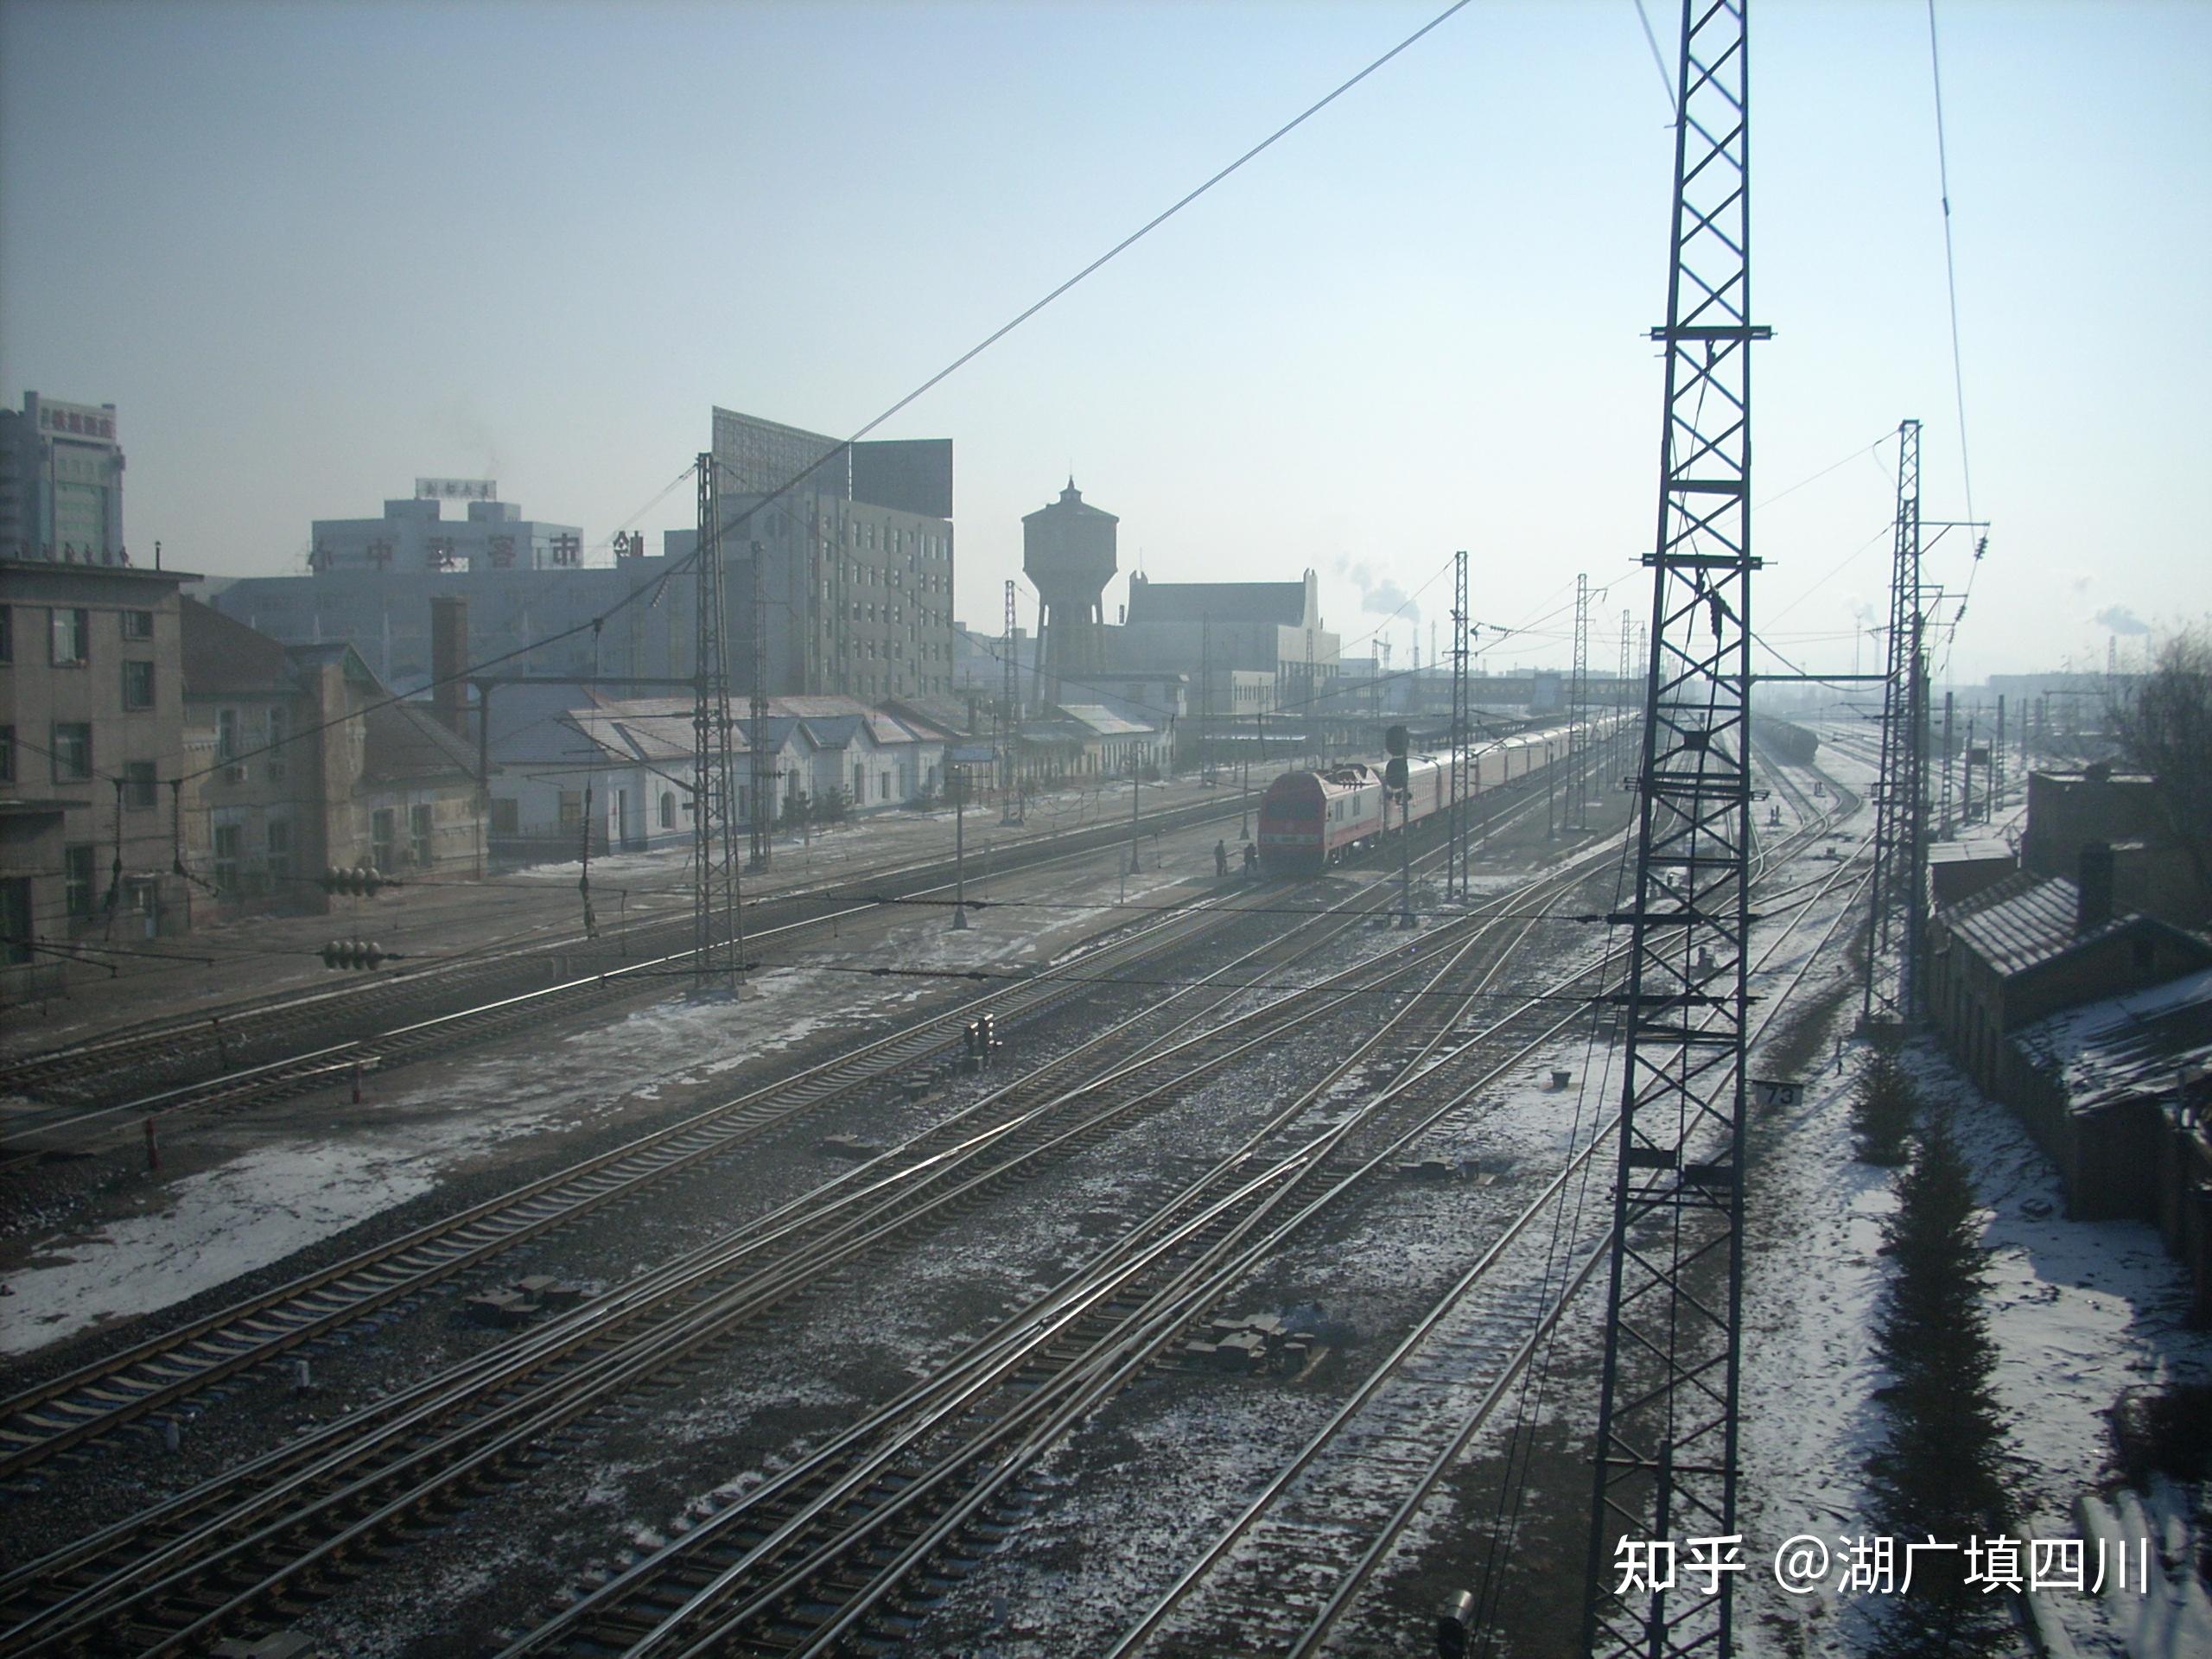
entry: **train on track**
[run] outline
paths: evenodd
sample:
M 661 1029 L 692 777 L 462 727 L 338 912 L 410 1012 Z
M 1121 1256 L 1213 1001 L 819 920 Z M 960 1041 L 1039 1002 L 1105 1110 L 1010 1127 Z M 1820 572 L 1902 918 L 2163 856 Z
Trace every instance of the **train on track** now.
M 1361 762 L 1344 762 L 1322 769 L 1286 772 L 1267 787 L 1260 808 L 1257 849 L 1263 872 L 1271 876 L 1313 874 L 1376 843 L 1400 822 L 1397 803 L 1387 800 L 1382 770 Z M 1474 797 L 1519 783 L 1567 756 L 1577 726 L 1566 725 L 1520 734 L 1485 746 L 1471 758 L 1470 794 Z M 1407 823 L 1416 824 L 1447 809 L 1451 801 L 1448 758 L 1426 753 L 1408 759 Z M 1586 728 L 1595 739 L 1610 732 L 1613 722 L 1605 720 Z
M 1767 747 L 1787 763 L 1801 766 L 1812 766 L 1820 744 L 1818 734 L 1802 727 L 1767 715 L 1752 715 L 1752 734 L 1755 741 Z

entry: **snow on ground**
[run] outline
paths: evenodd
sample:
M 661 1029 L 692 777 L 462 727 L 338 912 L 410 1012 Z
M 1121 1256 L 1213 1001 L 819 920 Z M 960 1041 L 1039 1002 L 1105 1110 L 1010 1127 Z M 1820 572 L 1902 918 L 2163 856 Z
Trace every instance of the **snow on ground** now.
M 594 1126 L 626 1102 L 654 1101 L 667 1089 L 694 1084 L 794 1045 L 823 1028 L 862 1022 L 942 988 L 942 981 L 791 968 L 756 973 L 748 998 L 735 1003 L 671 998 L 607 1026 L 558 1037 L 546 1046 L 556 1064 L 523 1069 L 510 1054 L 459 1060 L 367 1082 L 365 1103 L 312 1144 L 262 1147 L 166 1186 L 161 1208 L 54 1242 L 9 1277 L 8 1319 L 0 1325 L 0 1354 L 22 1355 L 102 1324 L 165 1308 L 262 1268 L 419 1195 L 519 1137 Z M 942 971 L 1009 964 L 1048 940 L 1096 922 L 1113 904 L 1110 888 L 1097 905 L 1067 912 L 976 911 L 971 929 L 955 932 L 934 909 L 842 960 Z M 1162 903 L 1185 879 L 1173 872 L 1144 871 L 1129 887 L 1131 903 Z
M 1826 1541 L 1869 1534 L 1864 1460 L 1886 1432 L 1876 1392 L 1887 1380 L 1873 1346 L 1872 1325 L 1887 1279 L 1881 1224 L 1894 1211 L 1893 1173 L 1853 1161 L 1849 1081 L 1863 1048 L 1847 1047 L 1847 1071 L 1811 1077 L 1796 1108 L 1755 1118 L 1744 1319 L 1742 1516 L 1749 1561 L 1737 1615 L 1740 1645 L 1747 1656 L 1847 1655 L 1862 1613 L 1827 1591 L 1791 1598 L 1773 1585 L 1773 1551 L 1791 1535 L 1811 1532 Z M 1981 1237 L 1992 1253 L 1986 1306 L 2000 1356 L 1994 1383 L 2009 1428 L 2018 1536 L 2079 1538 L 2072 1504 L 2109 1475 L 2107 1410 L 2126 1389 L 2212 1378 L 2212 1334 L 2186 1328 L 2186 1281 L 2151 1226 L 2135 1222 L 2071 1222 L 2056 1173 L 2012 1111 L 1985 1100 L 1937 1051 L 1923 1045 L 1907 1057 L 1927 1098 L 1947 1105 L 1988 1214 Z M 2043 1602 L 2083 1656 L 2125 1653 L 2120 1629 L 2134 1617 L 2128 1604 L 2055 1593 Z M 1847 1028 L 1856 998 L 1839 1012 L 1837 1030 Z

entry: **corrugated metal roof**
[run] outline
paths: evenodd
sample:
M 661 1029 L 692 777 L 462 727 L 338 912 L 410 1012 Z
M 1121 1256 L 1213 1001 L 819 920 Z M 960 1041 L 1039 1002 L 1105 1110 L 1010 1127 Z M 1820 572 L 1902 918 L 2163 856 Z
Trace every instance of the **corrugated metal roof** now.
M 2212 968 L 2136 993 L 2063 1012 L 2025 1027 L 2012 1040 L 2038 1068 L 2061 1077 L 2073 1105 L 2084 1108 L 2124 1095 L 2150 1091 L 2162 1094 L 2177 1087 L 2184 1068 L 2212 1066 Z
M 1947 912 L 1943 918 L 1954 936 L 2002 976 L 2009 976 L 2055 958 L 2079 946 L 2121 931 L 2138 918 L 2123 914 L 2088 931 L 2076 931 L 2079 897 L 2075 883 L 2065 877 L 2039 877 L 2024 871 L 2001 880 Z
M 1059 712 L 1098 736 L 1106 737 L 1126 735 L 1154 735 L 1156 728 L 1143 723 L 1122 718 L 1101 705 L 1061 704 Z

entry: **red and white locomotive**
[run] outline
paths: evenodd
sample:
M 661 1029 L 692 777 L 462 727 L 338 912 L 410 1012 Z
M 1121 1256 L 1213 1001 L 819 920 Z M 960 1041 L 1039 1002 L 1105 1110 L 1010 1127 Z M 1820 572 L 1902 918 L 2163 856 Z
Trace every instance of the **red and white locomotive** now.
M 1312 874 L 1376 842 L 1401 822 L 1397 804 L 1388 799 L 1382 772 L 1363 763 L 1346 762 L 1323 770 L 1286 772 L 1269 785 L 1261 804 L 1257 845 L 1263 869 L 1270 875 Z M 1518 735 L 1486 746 L 1470 759 L 1470 792 L 1476 795 L 1519 781 L 1569 753 L 1570 727 Z M 1449 766 L 1445 757 L 1419 754 L 1408 759 L 1408 822 L 1418 823 L 1449 805 Z

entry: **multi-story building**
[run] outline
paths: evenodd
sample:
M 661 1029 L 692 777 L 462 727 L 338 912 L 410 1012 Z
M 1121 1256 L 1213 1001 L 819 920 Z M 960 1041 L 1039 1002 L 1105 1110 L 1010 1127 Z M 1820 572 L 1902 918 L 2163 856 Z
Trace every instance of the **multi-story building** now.
M 385 578 L 396 573 L 563 569 L 612 563 L 611 554 L 587 553 L 578 527 L 524 519 L 518 505 L 497 500 L 482 493 L 466 499 L 466 518 L 448 520 L 442 516 L 442 502 L 454 488 L 493 489 L 491 481 L 423 480 L 416 498 L 385 500 L 379 518 L 313 521 L 308 564 L 315 574 L 361 570 Z
M 95 564 L 129 564 L 124 534 L 123 500 L 124 456 L 117 436 L 116 408 L 58 402 L 26 392 L 22 411 L 0 410 L 0 559 Z
M 1111 632 L 1109 658 L 1115 666 L 1126 669 L 1173 669 L 1192 677 L 1240 671 L 1273 676 L 1275 712 L 1294 715 L 1318 705 L 1329 693 L 1338 676 L 1339 636 L 1325 627 L 1319 604 L 1317 575 L 1309 569 L 1299 582 L 1160 582 L 1137 573 L 1131 576 L 1125 625 Z
M 867 700 L 950 695 L 956 661 L 951 442 L 948 440 L 843 443 L 839 440 L 715 408 L 712 429 L 731 607 L 730 660 L 734 685 L 749 687 L 756 634 L 766 652 L 766 689 L 773 696 L 841 695 Z M 668 552 L 688 554 L 695 537 L 671 536 Z
M 100 947 L 188 928 L 191 912 L 186 884 L 175 874 L 175 791 L 185 773 L 178 586 L 194 576 L 111 565 L 0 559 L 0 998 L 56 989 L 66 969 L 101 961 Z
M 733 684 L 741 694 L 752 689 L 756 592 L 769 695 L 943 698 L 954 691 L 951 448 L 949 440 L 851 444 L 716 409 L 712 415 L 728 607 L 724 632 Z M 696 671 L 695 530 L 667 532 L 661 556 L 645 556 L 642 537 L 621 537 L 613 563 L 598 563 L 571 527 L 522 520 L 510 505 L 473 499 L 467 520 L 443 520 L 436 497 L 387 503 L 384 519 L 315 522 L 318 558 L 310 575 L 240 579 L 203 595 L 219 612 L 289 644 L 350 640 L 382 681 L 407 693 L 432 680 L 430 600 L 443 595 L 468 601 L 471 659 L 504 675 L 687 679 Z
M 670 563 L 661 556 L 624 556 L 611 566 L 457 569 L 452 571 L 352 567 L 296 576 L 241 579 L 201 594 L 207 603 L 226 615 L 289 645 L 350 641 L 381 681 L 404 694 L 423 690 L 432 678 L 431 601 L 441 596 L 463 597 L 468 603 L 471 662 L 499 662 L 488 671 L 502 675 L 690 676 L 696 637 L 690 572 L 670 579 Z
M 488 856 L 482 785 L 471 745 L 420 704 L 397 702 L 357 652 L 342 641 L 288 646 L 188 599 L 181 613 L 188 780 L 179 807 L 183 856 L 222 912 L 327 907 L 316 880 L 327 867 L 366 867 L 403 876 L 481 874 Z

